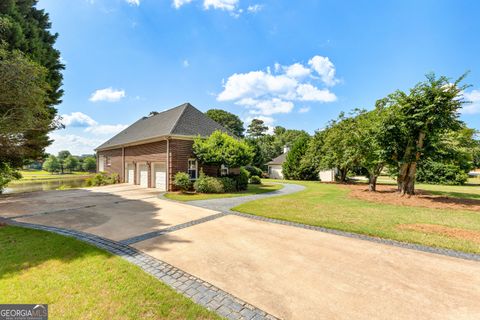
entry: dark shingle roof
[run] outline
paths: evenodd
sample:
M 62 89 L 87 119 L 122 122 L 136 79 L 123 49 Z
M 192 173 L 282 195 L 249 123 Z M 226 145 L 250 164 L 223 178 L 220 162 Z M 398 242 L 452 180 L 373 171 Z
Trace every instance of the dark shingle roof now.
M 275 158 L 266 164 L 274 165 L 272 164 L 283 164 L 285 162 L 287 153 L 284 153 L 279 156 Z
M 206 137 L 217 130 L 228 132 L 228 130 L 204 114 L 189 103 L 184 104 L 149 117 L 143 117 L 95 149 L 98 150 L 110 148 L 157 138 L 170 135 L 189 136 L 193 137 L 198 135 Z

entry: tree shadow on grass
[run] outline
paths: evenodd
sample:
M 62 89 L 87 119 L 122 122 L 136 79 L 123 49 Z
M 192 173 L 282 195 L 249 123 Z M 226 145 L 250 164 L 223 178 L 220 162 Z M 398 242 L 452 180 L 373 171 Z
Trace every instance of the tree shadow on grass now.
M 370 201 L 394 205 L 432 208 L 439 209 L 462 210 L 476 211 L 480 212 L 480 195 L 467 193 L 443 192 L 434 192 L 425 190 L 417 189 L 415 196 L 400 196 L 395 187 L 384 185 L 377 185 L 377 192 L 370 192 L 366 186 L 357 184 L 355 185 L 347 185 L 345 186 L 351 189 L 350 196 L 360 199 Z
M 118 241 L 200 218 L 189 208 L 179 207 L 173 214 L 167 207 L 172 204 L 157 200 L 157 192 L 151 190 L 125 186 L 112 188 L 110 192 L 104 189 L 83 189 L 62 191 L 40 192 L 0 198 L 0 217 L 13 219 L 20 222 L 70 229 L 93 234 Z M 110 254 L 78 240 L 49 232 L 10 226 L 2 226 L 0 230 L 0 279 L 18 274 L 27 269 L 32 268 L 50 260 L 58 260 L 65 262 L 94 255 L 101 255 L 110 256 Z M 156 247 L 162 250 L 169 250 L 166 245 L 175 242 L 191 242 L 166 232 Z

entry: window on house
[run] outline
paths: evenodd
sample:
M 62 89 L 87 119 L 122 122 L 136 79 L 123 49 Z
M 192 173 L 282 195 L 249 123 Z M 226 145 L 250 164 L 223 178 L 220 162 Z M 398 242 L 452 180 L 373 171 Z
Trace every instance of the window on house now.
M 188 162 L 188 173 L 190 177 L 191 180 L 197 179 L 198 175 L 198 169 L 197 160 L 195 159 L 189 159 Z
M 105 158 L 106 166 L 111 166 L 111 157 L 107 156 Z
M 221 166 L 220 173 L 221 176 L 225 176 L 229 174 L 229 170 L 228 167 L 222 164 Z

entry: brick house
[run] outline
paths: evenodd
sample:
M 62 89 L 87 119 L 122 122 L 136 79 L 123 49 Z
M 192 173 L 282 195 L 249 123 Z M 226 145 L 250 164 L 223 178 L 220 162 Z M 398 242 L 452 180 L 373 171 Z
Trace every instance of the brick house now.
M 207 137 L 215 131 L 220 130 L 229 133 L 229 131 L 187 102 L 174 108 L 140 119 L 127 128 L 96 148 L 97 156 L 97 172 L 118 173 L 121 182 L 139 185 L 151 188 L 158 188 L 160 192 L 174 190 L 173 181 L 175 173 L 181 171 L 189 173 L 192 180 L 197 178 L 201 168 L 207 175 L 216 176 L 229 170 L 222 167 L 200 164 L 194 155 L 192 148 L 194 138 L 198 136 Z

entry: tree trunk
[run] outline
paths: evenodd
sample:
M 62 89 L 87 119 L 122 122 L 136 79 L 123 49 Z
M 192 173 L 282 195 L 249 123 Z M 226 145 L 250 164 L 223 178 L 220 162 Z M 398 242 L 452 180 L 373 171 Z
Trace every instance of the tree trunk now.
M 345 183 L 346 182 L 346 178 L 348 170 L 346 169 L 339 169 L 340 173 L 340 181 L 341 183 Z
M 398 190 L 402 196 L 406 194 L 409 195 L 415 195 L 415 184 L 417 167 L 417 163 L 420 158 L 421 154 L 419 150 L 424 147 L 423 146 L 425 136 L 425 132 L 420 132 L 416 145 L 417 149 L 415 156 L 415 160 L 401 164 L 399 175 L 397 179 Z M 411 153 L 411 148 L 407 148 L 407 150 L 404 157 L 408 159 Z
M 370 175 L 369 178 L 369 191 L 375 192 L 376 190 L 377 178 L 379 177 L 376 175 Z

